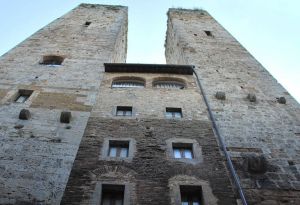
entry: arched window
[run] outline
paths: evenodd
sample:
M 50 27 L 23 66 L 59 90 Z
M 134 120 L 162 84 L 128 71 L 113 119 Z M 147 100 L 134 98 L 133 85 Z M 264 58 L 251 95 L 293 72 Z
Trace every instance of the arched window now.
M 180 81 L 182 80 L 172 79 L 159 79 L 153 82 L 153 87 L 158 88 L 175 89 L 184 89 L 186 87 L 184 82 Z
M 145 86 L 145 81 L 143 79 L 137 78 L 120 78 L 122 79 L 117 79 L 112 82 L 112 86 L 110 87 L 115 88 L 144 88 Z

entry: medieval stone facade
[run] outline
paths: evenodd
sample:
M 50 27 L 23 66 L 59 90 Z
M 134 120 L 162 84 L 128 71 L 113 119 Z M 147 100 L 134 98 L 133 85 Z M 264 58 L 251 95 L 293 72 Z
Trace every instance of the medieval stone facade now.
M 120 6 L 82 4 L 76 8 L 39 31 L 0 58 L 0 204 L 78 204 L 169 205 L 202 204 L 206 205 L 223 204 L 242 204 L 225 152 L 229 154 L 248 204 L 274 205 L 285 204 L 300 204 L 300 106 L 276 80 L 223 28 L 204 10 L 169 9 L 166 42 L 166 65 L 140 64 L 126 64 L 127 36 L 127 8 Z M 224 139 L 225 145 L 219 140 Z

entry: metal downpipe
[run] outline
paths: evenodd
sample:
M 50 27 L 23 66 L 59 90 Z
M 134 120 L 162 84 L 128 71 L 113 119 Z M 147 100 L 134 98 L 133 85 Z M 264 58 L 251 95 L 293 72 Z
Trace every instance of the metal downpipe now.
M 238 175 L 237 175 L 230 157 L 229 153 L 227 152 L 227 148 L 225 143 L 221 135 L 216 123 L 214 116 L 212 112 L 205 93 L 199 78 L 194 68 L 194 66 L 192 66 L 193 73 L 195 74 L 197 81 L 198 84 L 208 110 L 209 116 L 212 122 L 214 131 L 217 135 L 219 142 L 221 145 L 223 151 L 226 158 L 227 164 L 229 168 L 229 170 L 232 176 L 234 181 L 243 205 L 247 205 L 247 204 L 243 190 L 241 186 L 240 181 Z

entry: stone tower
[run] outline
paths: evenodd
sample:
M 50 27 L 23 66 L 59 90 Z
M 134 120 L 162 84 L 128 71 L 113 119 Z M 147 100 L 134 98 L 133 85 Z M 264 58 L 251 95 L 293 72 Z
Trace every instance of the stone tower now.
M 300 106 L 243 47 L 204 10 L 170 9 L 168 13 L 168 26 L 166 44 L 167 65 L 147 64 L 126 64 L 127 34 L 127 7 L 82 4 L 69 13 L 53 22 L 1 57 L 0 62 L 0 195 L 0 204 L 71 204 L 158 205 L 239 204 L 243 193 L 248 204 L 274 205 L 285 204 L 300 204 L 300 163 L 299 158 L 300 142 Z
M 166 55 L 167 63 L 178 64 L 188 64 L 195 65 L 195 69 L 199 77 L 208 100 L 208 103 L 215 118 L 217 126 L 227 146 L 226 150 L 230 155 L 241 182 L 248 204 L 300 204 L 300 106 L 289 94 L 248 51 L 244 48 L 217 22 L 206 11 L 170 9 L 168 13 L 168 27 L 166 43 Z
M 103 63 L 112 62 L 125 62 L 126 55 L 127 27 L 127 8 L 118 6 L 106 6 L 82 4 L 62 17 L 56 20 L 34 34 L 22 43 L 1 57 L 0 62 L 0 172 L 0 204 L 59 204 L 64 190 L 82 137 L 99 89 L 104 70 Z M 71 112 L 71 119 L 69 123 L 62 123 L 68 121 L 68 113 L 63 115 L 61 123 L 60 116 L 63 111 Z M 22 108 L 30 112 L 23 111 L 20 116 Z

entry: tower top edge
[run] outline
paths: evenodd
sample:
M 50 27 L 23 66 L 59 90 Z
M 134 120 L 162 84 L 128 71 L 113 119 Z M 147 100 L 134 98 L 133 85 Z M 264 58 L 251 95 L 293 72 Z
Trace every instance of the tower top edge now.
M 177 8 L 169 8 L 168 12 L 168 16 L 170 14 L 177 14 L 188 13 L 193 14 L 208 15 L 209 17 L 209 14 L 206 10 L 198 8 L 193 9 Z
M 97 4 L 82 3 L 77 7 L 90 8 L 98 8 L 103 7 L 109 9 L 115 10 L 126 9 L 127 11 L 128 7 L 127 6 L 117 5 L 113 5 Z

